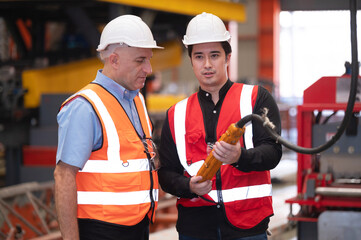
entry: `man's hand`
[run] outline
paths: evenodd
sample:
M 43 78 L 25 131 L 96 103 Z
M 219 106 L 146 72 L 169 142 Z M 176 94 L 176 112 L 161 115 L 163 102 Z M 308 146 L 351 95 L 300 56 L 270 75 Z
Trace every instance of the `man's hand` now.
M 238 162 L 239 159 L 241 155 L 241 148 L 239 140 L 235 145 L 234 145 L 227 143 L 223 141 L 219 141 L 221 142 L 216 142 L 213 147 L 213 156 L 220 161 L 226 164 L 232 164 Z
M 212 188 L 212 181 L 210 180 L 205 181 L 201 183 L 198 182 L 202 179 L 202 176 L 192 176 L 190 180 L 190 188 L 191 192 L 192 192 L 200 196 L 204 195 L 210 192 Z

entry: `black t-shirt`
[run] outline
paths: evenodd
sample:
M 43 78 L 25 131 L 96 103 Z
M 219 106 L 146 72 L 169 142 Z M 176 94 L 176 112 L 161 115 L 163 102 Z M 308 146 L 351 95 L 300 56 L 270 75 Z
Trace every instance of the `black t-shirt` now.
M 217 230 L 219 228 L 223 239 L 231 239 L 255 235 L 263 233 L 268 229 L 269 217 L 266 218 L 256 226 L 250 229 L 239 229 L 230 224 L 224 213 L 223 205 L 204 207 L 184 207 L 179 204 L 178 211 L 177 231 L 182 234 L 203 239 L 216 239 L 217 235 Z M 184 170 L 180 163 L 175 144 L 173 140 L 169 126 L 168 118 L 167 116 L 162 129 L 161 141 L 159 152 L 161 166 L 158 172 L 160 184 L 163 190 L 178 197 L 187 198 L 199 197 L 190 191 L 189 186 L 189 182 L 190 178 L 186 178 L 183 174 Z M 250 149 L 242 149 L 241 157 L 237 163 L 232 165 L 239 170 L 245 172 L 254 171 L 263 171 L 273 169 L 280 161 L 282 154 L 282 147 L 272 139 L 264 129 L 261 123 L 253 122 L 253 138 L 254 148 Z M 225 97 L 233 83 L 229 79 L 219 91 L 219 100 L 216 105 L 213 103 L 211 94 L 199 89 L 198 96 L 199 101 L 205 121 L 206 142 L 217 142 L 215 130 L 218 122 L 219 113 Z M 261 115 L 264 107 L 269 109 L 268 116 L 270 120 L 276 127 L 278 134 L 281 130 L 281 124 L 279 111 L 276 103 L 270 93 L 262 87 L 258 87 L 258 93 L 253 113 Z

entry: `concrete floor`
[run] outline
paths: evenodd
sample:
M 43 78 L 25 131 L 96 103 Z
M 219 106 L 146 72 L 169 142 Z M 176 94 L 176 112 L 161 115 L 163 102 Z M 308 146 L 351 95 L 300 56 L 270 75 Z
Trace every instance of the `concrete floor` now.
M 286 199 L 296 196 L 297 193 L 296 182 L 297 164 L 296 153 L 285 150 L 282 158 L 279 164 L 275 169 L 271 170 L 271 176 L 273 184 L 273 201 L 274 215 L 271 219 L 270 226 L 270 231 L 272 232 L 272 236 L 269 237 L 269 240 L 296 240 L 296 228 L 291 228 L 288 224 L 287 216 L 289 215 L 290 205 L 285 203 Z M 178 235 L 174 226 L 170 228 L 153 233 L 150 236 L 150 240 L 174 240 L 178 239 Z M 293 211 L 297 212 L 296 206 L 293 206 Z

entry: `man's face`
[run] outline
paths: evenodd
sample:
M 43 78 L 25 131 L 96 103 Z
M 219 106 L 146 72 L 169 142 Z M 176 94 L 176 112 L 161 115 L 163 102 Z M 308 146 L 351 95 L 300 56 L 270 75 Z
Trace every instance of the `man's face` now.
M 152 68 L 150 62 L 150 60 L 153 54 L 152 49 L 142 48 L 128 47 L 124 47 L 126 48 L 121 48 L 117 49 L 116 53 L 118 56 L 118 62 L 114 80 L 125 88 L 129 90 L 135 90 L 143 88 L 147 75 L 152 72 Z
M 227 80 L 227 68 L 230 58 L 230 53 L 226 58 L 224 50 L 220 42 L 215 42 L 213 43 L 209 43 L 195 44 L 192 51 L 191 58 L 192 65 L 194 73 L 197 78 L 202 89 L 207 91 L 207 89 L 216 87 L 217 88 L 221 87 Z

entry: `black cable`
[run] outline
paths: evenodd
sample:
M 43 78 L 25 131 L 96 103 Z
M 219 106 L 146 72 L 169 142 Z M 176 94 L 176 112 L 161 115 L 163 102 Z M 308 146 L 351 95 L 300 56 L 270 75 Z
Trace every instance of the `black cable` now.
M 359 70 L 358 60 L 357 37 L 356 15 L 357 13 L 357 0 L 350 0 L 350 17 L 351 39 L 351 52 L 352 58 L 351 69 L 351 79 L 350 92 L 347 106 L 344 118 L 336 133 L 329 141 L 324 144 L 317 147 L 311 148 L 307 148 L 298 146 L 290 142 L 283 138 L 279 135 L 273 130 L 273 124 L 268 121 L 263 117 L 256 114 L 251 114 L 246 116 L 236 123 L 237 127 L 242 128 L 248 121 L 255 120 L 261 122 L 264 126 L 266 130 L 271 136 L 274 139 L 286 147 L 299 153 L 308 154 L 314 154 L 319 153 L 327 149 L 335 143 L 341 136 L 345 130 L 348 125 L 353 114 L 353 110 L 356 98 Z
M 323 125 L 327 123 L 328 122 L 330 118 L 336 114 L 337 114 L 338 111 L 337 110 L 332 113 L 332 114 L 327 117 L 326 118 L 322 123 Z
M 322 111 L 319 111 L 315 119 L 315 123 L 318 124 L 319 124 L 320 120 L 322 116 Z

